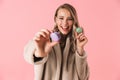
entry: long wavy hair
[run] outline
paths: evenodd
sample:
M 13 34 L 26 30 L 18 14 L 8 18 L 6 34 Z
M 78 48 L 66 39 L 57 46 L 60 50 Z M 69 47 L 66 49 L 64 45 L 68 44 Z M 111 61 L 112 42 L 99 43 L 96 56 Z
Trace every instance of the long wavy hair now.
M 75 9 L 72 5 L 66 3 L 62 5 L 61 5 L 57 8 L 55 13 L 54 18 L 55 23 L 56 23 L 56 18 L 59 10 L 62 9 L 66 9 L 70 12 L 71 16 L 73 19 L 73 24 L 72 31 L 70 31 L 71 37 L 70 35 L 70 39 L 71 45 L 70 43 L 71 47 L 70 48 L 72 49 L 70 49 L 73 53 L 75 51 L 76 47 L 76 45 L 74 33 L 75 29 L 80 26 L 78 20 L 77 13 Z M 53 31 L 57 31 L 58 33 L 59 30 L 57 25 L 55 24 L 54 28 Z

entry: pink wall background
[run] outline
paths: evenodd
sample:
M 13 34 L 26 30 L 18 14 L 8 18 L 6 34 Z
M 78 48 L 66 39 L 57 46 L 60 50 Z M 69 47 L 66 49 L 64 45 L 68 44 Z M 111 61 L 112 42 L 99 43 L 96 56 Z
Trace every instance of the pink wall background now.
M 41 1 L 39 0 L 0 0 L 0 80 L 33 80 L 34 75 L 33 66 L 25 62 L 24 58 L 23 57 L 23 48 L 26 43 L 34 36 L 34 34 L 42 28 L 46 28 L 50 29 L 53 27 L 54 23 L 53 17 L 54 15 L 55 9 L 61 4 L 65 3 L 69 3 L 73 5 L 76 9 L 78 14 L 80 24 L 84 27 L 86 36 L 88 37 L 89 41 L 85 48 L 88 54 L 88 61 L 90 69 L 90 80 L 120 80 L 120 62 L 119 64 L 120 58 L 120 0 L 52 0 L 54 1 L 46 0 Z

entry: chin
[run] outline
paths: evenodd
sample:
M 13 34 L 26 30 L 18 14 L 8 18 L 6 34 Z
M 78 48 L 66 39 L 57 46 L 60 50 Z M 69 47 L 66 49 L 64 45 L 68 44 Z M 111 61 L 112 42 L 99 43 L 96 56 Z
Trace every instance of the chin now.
M 63 35 L 67 35 L 69 32 L 61 32 Z

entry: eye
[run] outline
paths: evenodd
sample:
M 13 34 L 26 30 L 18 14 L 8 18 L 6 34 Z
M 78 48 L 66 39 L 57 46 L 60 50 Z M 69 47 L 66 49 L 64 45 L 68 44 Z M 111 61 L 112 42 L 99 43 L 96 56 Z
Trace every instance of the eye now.
M 61 20 L 63 20 L 63 18 L 58 18 Z
M 68 20 L 73 20 L 73 18 L 68 18 Z

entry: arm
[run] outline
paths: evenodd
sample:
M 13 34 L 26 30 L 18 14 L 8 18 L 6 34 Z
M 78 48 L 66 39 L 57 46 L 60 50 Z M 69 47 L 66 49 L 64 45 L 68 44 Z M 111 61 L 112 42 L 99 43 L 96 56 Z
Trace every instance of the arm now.
M 47 61 L 48 57 L 49 56 L 47 56 L 42 59 L 36 61 L 36 58 L 38 58 L 34 56 L 36 48 L 35 50 L 35 46 L 32 40 L 27 43 L 27 44 L 24 48 L 24 58 L 28 63 L 33 64 L 38 64 L 45 63 Z
M 87 61 L 87 55 L 84 50 L 82 57 L 79 53 L 79 52 L 76 51 L 75 60 L 77 72 L 79 76 L 80 80 L 88 80 L 89 76 L 89 69 Z
M 38 32 L 37 32 L 33 38 L 34 39 L 28 42 L 28 43 L 24 48 L 24 57 L 26 61 L 32 64 L 36 64 L 45 63 L 47 60 L 49 55 L 47 54 L 49 54 L 51 50 L 54 45 L 58 44 L 58 42 L 52 42 L 50 41 L 50 37 L 51 31 L 50 31 L 46 29 L 42 29 Z M 41 60 L 40 57 L 43 57 Z
M 85 36 L 84 32 L 79 32 L 81 33 L 76 32 L 78 33 L 75 32 L 77 41 L 77 50 L 75 56 L 75 60 L 77 72 L 79 76 L 80 80 L 88 80 L 89 76 L 89 70 L 87 60 L 87 56 L 84 50 L 84 47 L 85 45 L 88 41 L 87 37 Z

